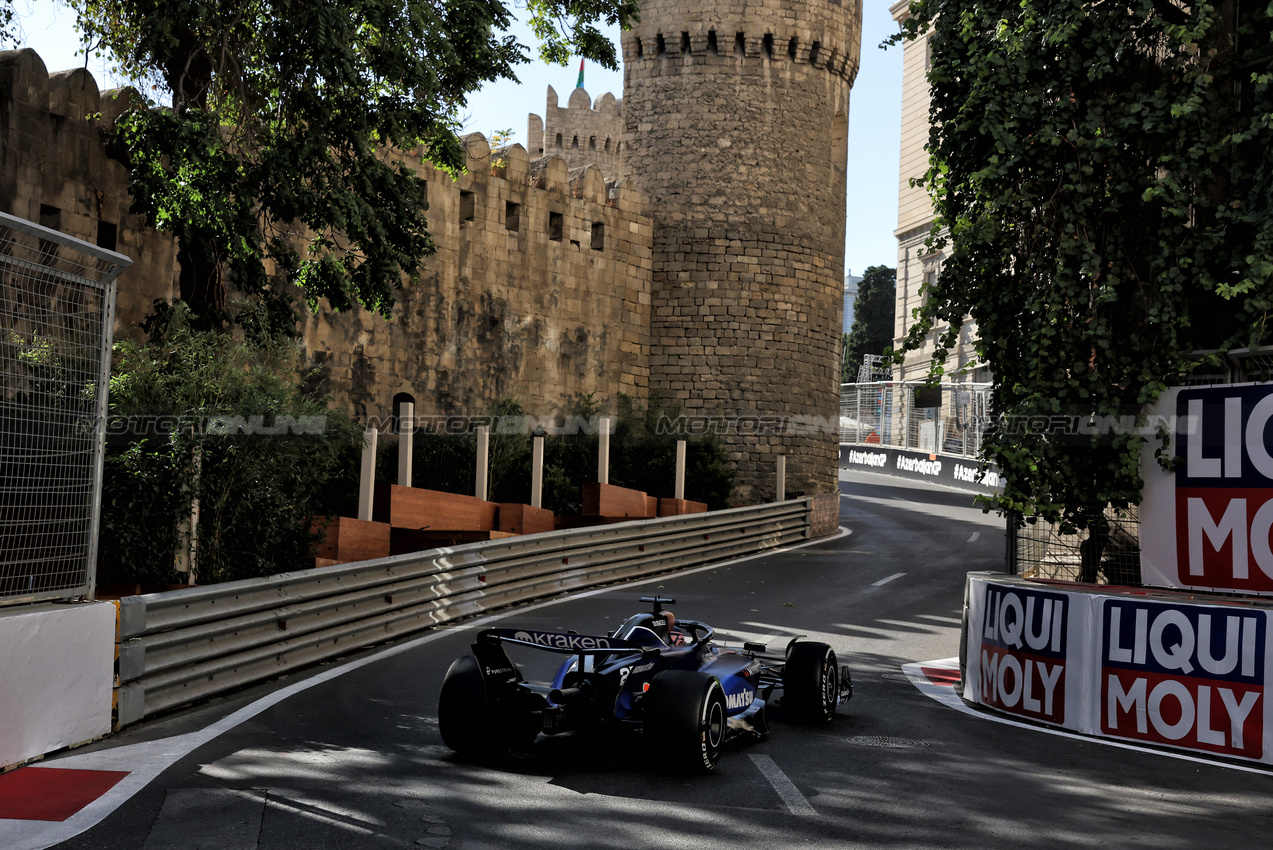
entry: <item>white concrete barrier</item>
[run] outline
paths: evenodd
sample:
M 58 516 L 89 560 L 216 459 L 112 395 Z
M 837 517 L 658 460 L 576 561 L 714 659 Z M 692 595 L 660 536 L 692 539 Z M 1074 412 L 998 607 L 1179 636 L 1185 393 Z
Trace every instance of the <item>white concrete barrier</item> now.
M 0 611 L 0 770 L 68 746 L 85 743 L 111 731 L 111 717 L 116 609 L 112 603 L 48 604 Z

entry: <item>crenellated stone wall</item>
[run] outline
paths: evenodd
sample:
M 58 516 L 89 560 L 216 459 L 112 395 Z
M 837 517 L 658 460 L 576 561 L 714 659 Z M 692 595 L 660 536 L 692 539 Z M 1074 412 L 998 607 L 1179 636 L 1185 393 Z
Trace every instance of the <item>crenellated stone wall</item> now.
M 418 414 L 482 415 L 504 398 L 516 398 L 535 416 L 560 414 L 574 396 L 591 392 L 608 405 L 621 393 L 640 400 L 647 397 L 652 225 L 636 192 L 625 183 L 607 181 L 595 167 L 571 169 L 560 156 L 531 159 L 520 145 L 492 154 L 484 138 L 470 135 L 468 173 L 453 179 L 414 153 L 417 172 L 428 184 L 428 222 L 439 251 L 421 264 L 419 281 L 404 285 L 391 320 L 366 312 L 337 313 L 326 309 L 305 318 L 302 351 L 307 365 L 320 367 L 332 397 L 362 420 L 391 416 L 396 394 L 413 396 Z M 127 171 L 105 154 L 104 135 L 128 103 L 128 90 L 99 93 L 93 77 L 82 69 L 49 75 L 34 50 L 0 52 L 0 132 L 7 141 L 0 149 L 0 209 L 128 255 L 136 263 L 119 282 L 116 336 L 140 336 L 139 325 L 156 300 L 177 296 L 176 244 L 131 213 Z
M 553 87 L 548 86 L 544 118 L 532 113 L 528 117 L 527 142 L 531 156 L 560 155 L 571 169 L 591 164 L 596 166 L 612 179 L 625 176 L 622 163 L 622 137 L 623 131 L 622 102 L 609 93 L 603 94 L 594 105 L 585 89 L 576 87 L 571 93 L 566 108 L 558 107 L 558 97 Z
M 137 320 L 148 312 L 155 299 L 170 300 L 176 292 L 176 251 L 174 241 L 146 226 L 142 218 L 129 212 L 128 174 L 122 165 L 106 157 L 101 134 L 128 105 L 129 90 L 110 90 L 100 93 L 93 77 L 84 68 L 49 74 L 35 50 L 0 51 L 0 191 L 0 209 L 131 257 L 135 263 L 120 283 L 117 300 L 117 334 L 134 332 Z M 100 112 L 100 121 L 87 118 Z
M 599 401 L 611 403 L 619 392 L 643 400 L 648 392 L 650 243 L 653 229 L 637 194 L 623 183 L 607 183 L 594 166 L 570 171 L 557 156 L 531 161 L 520 144 L 491 153 L 484 138 L 468 136 L 468 172 L 455 180 L 422 161 L 418 173 L 428 183 L 428 223 L 439 252 L 422 264 L 420 280 L 402 291 L 391 322 L 367 312 L 334 314 L 326 310 L 307 318 L 304 337 L 310 361 L 329 370 L 331 391 L 361 417 L 388 411 L 395 393 L 412 394 L 418 414 L 480 414 L 501 398 L 515 397 L 535 415 L 557 414 L 573 395 L 595 391 Z
M 468 136 L 468 172 L 453 180 L 414 152 L 399 152 L 428 184 L 428 223 L 439 251 L 422 263 L 418 281 L 405 284 L 391 318 L 323 309 L 303 321 L 304 361 L 321 369 L 328 391 L 363 421 L 392 415 L 395 396 L 410 395 L 419 414 L 482 415 L 501 399 L 516 398 L 535 416 L 560 414 L 573 396 L 592 393 L 605 405 L 622 393 L 641 401 L 658 392 L 722 436 L 738 469 L 736 502 L 760 501 L 774 496 L 776 455 L 788 455 L 786 493 L 826 494 L 837 489 L 838 402 L 849 91 L 859 65 L 861 0 L 642 0 L 640 24 L 623 35 L 625 99 L 573 90 L 564 109 L 550 87 L 543 117 L 528 118 L 528 145 L 492 151 L 482 136 Z M 103 153 L 103 134 L 128 101 L 126 92 L 102 94 L 83 70 L 49 76 L 32 50 L 0 53 L 0 208 L 128 254 L 137 263 L 121 281 L 117 333 L 132 334 L 154 299 L 175 296 L 175 245 L 128 213 L 127 173 Z

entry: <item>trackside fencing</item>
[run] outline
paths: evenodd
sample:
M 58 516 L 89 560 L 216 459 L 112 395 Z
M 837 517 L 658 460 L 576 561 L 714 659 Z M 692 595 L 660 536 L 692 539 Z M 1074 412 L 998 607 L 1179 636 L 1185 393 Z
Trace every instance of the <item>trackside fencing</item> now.
M 919 382 L 878 382 L 840 384 L 840 442 L 844 444 L 873 445 L 975 459 L 979 454 L 983 434 L 988 424 L 991 393 L 991 384 L 943 384 L 930 388 Z
M 0 605 L 93 595 L 97 532 L 101 492 L 103 431 L 110 364 L 116 277 L 131 265 L 130 258 L 0 212 Z
M 581 589 L 744 556 L 799 542 L 812 536 L 815 496 L 777 503 L 511 538 L 227 583 L 125 598 L 119 601 L 119 662 L 115 725 L 116 730 L 163 710 L 199 700 L 420 630 L 509 606 Z

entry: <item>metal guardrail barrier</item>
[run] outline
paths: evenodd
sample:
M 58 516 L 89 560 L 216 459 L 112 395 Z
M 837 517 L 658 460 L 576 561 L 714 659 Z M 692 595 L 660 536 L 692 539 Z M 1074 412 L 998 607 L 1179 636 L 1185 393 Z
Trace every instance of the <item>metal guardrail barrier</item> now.
M 122 728 L 147 716 L 416 631 L 507 606 L 558 595 L 565 592 L 748 555 L 807 539 L 811 534 L 812 496 L 785 502 L 497 540 L 268 577 L 125 598 L 119 602 L 119 664 L 115 728 Z

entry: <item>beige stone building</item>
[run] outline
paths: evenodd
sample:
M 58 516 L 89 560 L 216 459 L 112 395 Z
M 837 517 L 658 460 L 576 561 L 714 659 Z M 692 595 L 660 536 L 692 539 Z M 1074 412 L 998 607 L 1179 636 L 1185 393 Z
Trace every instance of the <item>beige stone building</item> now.
M 933 225 L 933 210 L 925 188 L 910 185 L 912 180 L 924 176 L 928 167 L 929 93 L 926 77 L 930 60 L 930 34 L 919 39 L 904 42 L 900 150 L 898 221 L 895 233 L 898 243 L 894 347 L 900 347 L 913 323 L 912 313 L 926 297 L 922 290 L 925 283 L 936 282 L 945 254 L 926 250 L 925 245 Z M 976 323 L 969 317 L 964 322 L 956 347 L 949 352 L 944 380 L 959 382 L 990 380 L 987 367 L 975 365 Z M 932 334 L 923 350 L 908 353 L 903 365 L 893 368 L 896 380 L 923 380 L 928 374 L 934 348 Z M 908 15 L 909 0 L 900 0 L 889 9 L 900 24 Z
M 439 252 L 422 263 L 418 280 L 403 287 L 390 320 L 369 313 L 320 310 L 303 321 L 303 360 L 320 371 L 333 398 L 364 421 L 393 415 L 395 399 L 413 399 L 418 414 L 482 415 L 503 399 L 516 399 L 534 416 L 560 415 L 574 398 L 588 394 L 612 410 L 620 394 L 642 401 L 657 395 L 680 403 L 699 428 L 718 432 L 738 469 L 736 501 L 772 498 L 777 455 L 787 455 L 787 494 L 835 491 L 849 91 L 859 65 L 861 0 L 644 0 L 638 27 L 624 34 L 625 99 L 573 90 L 564 109 L 550 87 L 544 115 L 528 118 L 528 151 L 518 145 L 493 152 L 481 135 L 470 136 L 468 172 L 453 180 L 412 151 L 399 153 L 428 184 L 428 224 Z M 0 52 L 0 209 L 125 253 L 136 263 L 121 283 L 116 333 L 132 336 L 155 300 L 177 295 L 174 243 L 128 212 L 127 173 L 103 152 L 104 135 L 127 103 L 124 92 L 102 93 L 84 70 L 49 74 L 33 50 Z

